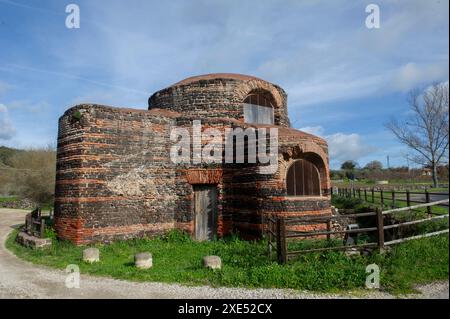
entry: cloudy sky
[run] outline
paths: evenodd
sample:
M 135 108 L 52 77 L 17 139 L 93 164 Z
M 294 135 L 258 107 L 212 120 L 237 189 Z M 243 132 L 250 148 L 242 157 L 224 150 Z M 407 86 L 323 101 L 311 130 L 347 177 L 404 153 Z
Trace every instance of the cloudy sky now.
M 449 2 L 445 0 L 337 1 L 289 0 L 270 1 L 258 0 L 174 0 L 170 1 L 130 0 L 48 1 L 0 0 L 0 145 L 23 148 L 56 144 L 57 120 L 67 108 L 77 103 L 90 102 L 146 109 L 149 94 L 189 76 L 208 73 L 227 72 L 255 75 L 281 86 L 287 91 L 290 116 L 293 126 L 325 137 L 329 142 L 331 163 L 334 168 L 347 159 L 357 160 L 361 165 L 375 159 L 385 163 L 389 154 L 391 165 L 406 165 L 406 151 L 382 125 L 392 116 L 400 118 L 408 115 L 407 92 L 415 87 L 425 87 L 434 82 L 449 81 Z M 65 23 L 66 17 L 65 8 L 71 2 L 80 7 L 80 29 L 67 29 Z M 380 29 L 368 29 L 365 25 L 366 15 L 365 8 L 370 3 L 376 3 L 380 9 Z

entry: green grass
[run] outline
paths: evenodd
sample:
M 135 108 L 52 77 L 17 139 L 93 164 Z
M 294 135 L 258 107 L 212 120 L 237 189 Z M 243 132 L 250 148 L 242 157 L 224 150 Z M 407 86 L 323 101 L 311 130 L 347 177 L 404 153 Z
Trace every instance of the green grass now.
M 343 180 L 345 181 L 331 181 L 333 186 L 350 188 L 351 187 L 360 188 L 371 187 L 369 188 L 375 187 L 380 188 L 391 189 L 392 187 L 396 187 L 411 188 L 411 190 L 418 188 L 426 187 L 430 191 L 437 191 L 448 192 L 449 189 L 448 184 L 443 182 L 444 180 L 438 183 L 442 187 L 436 188 L 431 188 L 432 184 L 431 180 L 429 181 L 421 181 L 399 180 L 389 180 L 389 184 L 381 185 L 377 184 L 374 180 L 361 179 L 357 181 Z
M 364 192 L 365 191 L 361 190 L 361 199 L 359 199 L 358 191 L 356 189 L 355 193 L 356 197 L 352 197 L 355 202 L 347 201 L 348 205 L 346 206 L 351 206 L 352 204 L 356 204 L 371 205 L 373 208 L 378 207 L 383 208 L 383 210 L 388 210 L 393 208 L 392 191 L 387 190 L 383 191 L 383 206 L 381 200 L 381 192 L 374 192 L 374 196 L 372 199 L 372 193 L 368 189 L 367 194 L 367 201 L 365 201 Z M 395 191 L 397 197 L 395 201 L 395 208 L 407 207 L 406 194 Z M 435 214 L 448 214 L 448 209 L 444 207 L 436 206 L 431 207 L 431 212 Z M 339 207 L 339 201 L 337 198 L 340 196 L 332 196 L 336 199 L 332 200 L 338 203 L 338 208 L 345 208 L 349 209 L 353 207 Z M 416 210 L 424 213 L 427 212 L 427 208 L 420 208 Z M 411 202 L 410 205 L 418 205 L 422 203 Z M 416 191 L 412 193 L 419 193 Z
M 315 253 L 304 254 L 284 265 L 280 265 L 268 259 L 266 252 L 266 245 L 265 241 L 253 242 L 243 241 L 236 238 L 206 242 L 194 242 L 189 236 L 176 232 L 170 232 L 167 236 L 153 239 L 140 239 L 116 242 L 106 245 L 95 245 L 100 249 L 101 261 L 95 264 L 84 263 L 81 258 L 84 247 L 78 247 L 67 242 L 57 241 L 52 233 L 48 233 L 54 239 L 51 249 L 35 250 L 23 247 L 15 242 L 16 230 L 7 239 L 6 246 L 19 257 L 34 263 L 62 269 L 71 264 L 79 265 L 81 272 L 94 275 L 106 276 L 134 281 L 150 281 L 179 283 L 191 285 L 306 289 L 316 291 L 331 291 L 354 290 L 364 288 L 366 274 L 365 270 L 367 265 L 375 263 L 381 268 L 381 287 L 392 292 L 412 292 L 413 284 L 448 278 L 448 236 L 440 236 L 413 241 L 395 247 L 390 253 L 350 258 L 339 252 Z M 153 253 L 153 268 L 149 270 L 137 270 L 133 265 L 133 255 L 144 251 Z M 212 254 L 222 257 L 223 268 L 216 271 L 205 269 L 201 266 L 202 257 Z
M 10 197 L 0 197 L 0 203 L 3 202 L 10 202 L 17 201 L 20 199 L 17 197 L 12 196 Z
M 449 192 L 449 188 L 440 187 L 438 188 L 431 188 L 427 190 L 430 192 L 440 192 L 447 193 Z

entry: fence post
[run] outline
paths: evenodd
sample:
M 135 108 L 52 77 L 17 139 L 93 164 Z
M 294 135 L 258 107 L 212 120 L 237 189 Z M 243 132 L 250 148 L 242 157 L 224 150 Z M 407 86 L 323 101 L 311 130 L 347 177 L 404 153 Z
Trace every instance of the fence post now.
M 356 195 L 356 190 L 353 186 L 352 191 L 352 197 L 354 197 L 355 199 Z
M 410 203 L 411 205 L 410 200 L 410 191 L 408 190 L 406 190 L 406 195 L 407 205 L 408 207 L 411 206 Z
M 378 237 L 378 247 L 381 253 L 384 249 L 384 223 L 383 218 L 382 209 L 381 209 L 377 207 L 376 210 L 377 223 Z
M 277 248 L 278 262 L 281 264 L 285 264 L 287 259 L 287 254 L 286 239 L 285 235 L 286 235 L 285 221 L 284 218 L 280 217 L 277 220 Z
M 271 220 L 271 218 L 270 216 L 267 220 L 267 224 L 268 244 L 268 254 L 270 261 L 272 258 L 272 234 L 273 228 L 272 226 L 273 224 Z
M 382 209 L 384 206 L 384 199 L 383 194 L 383 190 L 382 187 L 380 190 L 381 204 Z
M 430 203 L 430 195 L 427 188 L 426 190 L 425 188 L 426 202 L 426 203 Z M 431 217 L 432 213 L 432 211 L 431 206 L 427 206 L 427 209 L 428 217 Z
M 327 232 L 331 232 L 331 219 L 328 219 L 327 222 Z M 331 234 L 327 234 L 327 239 L 329 242 L 331 238 Z
M 358 198 L 361 199 L 361 190 L 362 189 L 358 188 Z
M 365 187 L 364 192 L 364 199 L 367 203 L 367 190 Z
M 395 190 L 393 190 L 392 193 L 392 208 L 394 209 L 396 207 L 395 202 Z
M 374 188 L 372 188 L 371 191 L 372 199 L 372 203 L 375 203 L 374 196 Z
M 45 236 L 45 219 L 41 217 L 40 222 L 40 238 L 44 238 Z
M 31 234 L 32 228 L 32 220 L 31 213 L 30 213 L 26 215 L 26 232 L 29 234 Z

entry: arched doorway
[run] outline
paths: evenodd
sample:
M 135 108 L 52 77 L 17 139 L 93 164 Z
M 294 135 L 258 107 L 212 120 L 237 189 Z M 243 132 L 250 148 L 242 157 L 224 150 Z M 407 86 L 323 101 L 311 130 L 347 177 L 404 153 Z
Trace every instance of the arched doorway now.
M 320 176 L 318 168 L 311 162 L 305 159 L 300 159 L 292 163 L 287 172 L 286 178 L 287 196 L 321 196 L 321 189 Z

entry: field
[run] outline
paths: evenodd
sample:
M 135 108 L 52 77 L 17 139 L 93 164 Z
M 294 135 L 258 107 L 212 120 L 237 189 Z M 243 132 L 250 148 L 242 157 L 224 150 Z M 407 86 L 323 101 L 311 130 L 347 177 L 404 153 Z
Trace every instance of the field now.
M 101 261 L 95 264 L 84 263 L 81 258 L 84 247 L 76 247 L 70 243 L 53 240 L 53 247 L 42 251 L 25 248 L 17 244 L 14 239 L 18 231 L 14 231 L 8 238 L 6 246 L 18 256 L 31 262 L 61 269 L 70 264 L 78 264 L 83 273 L 136 281 L 174 282 L 189 285 L 278 288 L 289 288 L 305 290 L 332 292 L 363 289 L 367 275 L 365 270 L 367 265 L 375 263 L 381 268 L 381 285 L 383 290 L 395 293 L 406 293 L 413 292 L 413 285 L 448 278 L 448 235 L 408 242 L 396 247 L 390 252 L 383 254 L 376 253 L 366 256 L 349 257 L 339 252 L 332 252 L 317 254 L 305 254 L 285 265 L 280 265 L 268 259 L 266 241 L 249 242 L 240 240 L 236 237 L 208 242 L 195 242 L 187 235 L 174 231 L 163 237 L 116 242 L 106 245 L 95 245 L 100 249 Z M 152 252 L 154 261 L 153 269 L 142 271 L 135 268 L 133 264 L 133 255 L 139 252 Z M 203 268 L 201 264 L 202 257 L 211 254 L 221 256 L 224 268 L 214 271 Z

